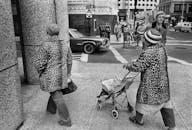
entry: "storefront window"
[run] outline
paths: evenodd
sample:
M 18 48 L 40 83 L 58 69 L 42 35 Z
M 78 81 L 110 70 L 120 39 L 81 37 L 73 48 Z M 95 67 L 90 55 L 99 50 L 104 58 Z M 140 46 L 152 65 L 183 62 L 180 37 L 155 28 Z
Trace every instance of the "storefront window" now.
M 174 7 L 174 12 L 182 12 L 183 6 L 183 4 L 175 4 Z M 186 12 L 186 3 L 184 6 L 184 12 Z

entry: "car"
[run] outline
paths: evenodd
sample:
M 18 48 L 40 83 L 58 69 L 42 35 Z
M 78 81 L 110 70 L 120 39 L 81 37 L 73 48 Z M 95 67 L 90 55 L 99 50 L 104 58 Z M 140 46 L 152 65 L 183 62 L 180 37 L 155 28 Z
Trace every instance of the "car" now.
M 186 32 L 190 32 L 192 29 L 192 23 L 190 22 L 180 22 L 175 26 L 173 27 L 175 31 Z
M 71 49 L 73 52 L 76 51 L 80 51 L 84 52 L 88 54 L 92 54 L 93 53 L 97 50 L 102 49 L 108 49 L 110 45 L 110 42 L 108 38 L 102 38 L 95 36 L 87 36 L 81 33 L 76 29 L 74 29 L 70 28 L 69 31 L 70 41 L 70 45 Z

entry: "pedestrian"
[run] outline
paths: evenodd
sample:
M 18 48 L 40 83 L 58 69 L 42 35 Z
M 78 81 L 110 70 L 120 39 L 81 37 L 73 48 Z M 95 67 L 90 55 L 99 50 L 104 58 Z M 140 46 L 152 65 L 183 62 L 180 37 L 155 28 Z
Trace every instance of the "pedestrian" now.
M 105 35 L 105 26 L 101 24 L 99 26 L 99 33 L 100 37 L 105 37 L 106 33 Z
M 116 37 L 117 41 L 119 41 L 119 39 L 121 36 L 121 24 L 120 26 L 119 22 L 117 22 L 114 27 L 114 33 Z
M 140 84 L 137 92 L 136 105 L 135 107 L 136 111 L 136 115 L 132 117 L 129 118 L 131 122 L 132 122 L 138 125 L 143 125 L 144 123 L 143 116 L 145 115 L 152 114 L 156 114 L 160 110 L 165 126 L 168 127 L 168 130 L 175 130 L 176 128 L 175 123 L 175 119 L 174 115 L 173 108 L 170 101 L 170 94 L 169 81 L 167 63 L 167 55 L 164 47 L 160 42 L 162 38 L 162 35 L 157 30 L 153 29 L 150 29 L 144 33 L 143 44 L 143 52 L 142 52 L 137 60 L 133 62 L 125 64 L 126 65 L 122 66 L 130 71 L 137 72 L 141 72 Z
M 54 114 L 56 113 L 56 108 L 58 111 L 59 118 L 58 123 L 61 125 L 70 126 L 72 125 L 68 109 L 65 103 L 62 92 L 61 90 L 66 88 L 68 87 L 68 83 L 67 81 L 71 73 L 72 61 L 71 49 L 66 45 L 63 45 L 67 43 L 63 43 L 64 41 L 58 39 L 59 32 L 60 30 L 57 24 L 51 24 L 47 27 L 46 31 L 50 39 L 42 44 L 37 55 L 36 62 L 35 60 L 34 64 L 39 74 L 40 83 L 40 87 L 42 91 L 49 92 L 50 94 L 47 107 L 47 112 Z
M 109 23 L 106 23 L 105 28 L 106 38 L 108 38 L 110 40 L 111 27 Z
M 128 25 L 125 25 L 123 28 L 123 33 L 124 31 L 123 36 L 124 42 L 123 40 L 124 44 L 123 42 L 123 48 L 128 48 L 128 47 L 130 44 L 130 39 L 131 41 L 130 36 L 130 27 L 129 29 Z
M 139 15 L 137 15 L 136 18 L 136 25 L 134 34 L 138 49 L 140 46 L 140 44 L 143 42 L 141 40 L 146 28 L 145 20 L 145 16 Z
M 164 46 L 166 44 L 167 28 L 165 24 L 165 13 L 162 11 L 158 11 L 156 15 L 155 20 L 156 21 L 152 22 L 152 25 L 147 27 L 146 31 L 147 30 L 150 28 L 154 28 L 160 32 L 162 36 L 162 38 L 161 42 Z

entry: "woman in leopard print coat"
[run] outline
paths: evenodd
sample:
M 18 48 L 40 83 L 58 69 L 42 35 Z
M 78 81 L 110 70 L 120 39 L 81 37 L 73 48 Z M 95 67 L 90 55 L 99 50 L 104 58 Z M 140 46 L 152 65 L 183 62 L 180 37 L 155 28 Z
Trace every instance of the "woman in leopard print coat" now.
M 160 42 L 162 38 L 162 35 L 158 31 L 154 29 L 151 29 L 144 33 L 144 46 L 143 51 L 140 55 L 138 59 L 134 62 L 124 65 L 124 67 L 130 71 L 139 72 L 141 72 L 141 79 L 137 94 L 136 105 L 136 116 L 128 118 L 133 122 L 137 124 L 142 125 L 143 125 L 143 115 L 146 114 L 154 114 L 159 111 L 161 111 L 161 112 L 165 125 L 169 127 L 169 129 L 175 128 L 175 121 L 172 107 L 170 101 L 170 97 L 169 80 L 168 75 L 167 60 L 167 56 L 166 51 L 164 47 Z
M 56 109 L 58 109 L 58 113 L 61 119 L 57 122 L 61 125 L 71 126 L 71 122 L 68 110 L 63 98 L 62 92 L 61 90 L 67 87 L 68 87 L 68 78 L 71 73 L 72 61 L 71 49 L 63 42 L 65 41 L 58 40 L 59 31 L 59 27 L 55 24 L 52 24 L 47 27 L 47 35 L 48 33 L 50 39 L 42 44 L 37 55 L 36 62 L 35 60 L 34 64 L 39 74 L 40 83 L 40 87 L 43 91 L 48 92 L 49 92 L 51 96 L 50 96 L 47 107 L 47 111 L 53 114 L 57 113 L 56 112 Z

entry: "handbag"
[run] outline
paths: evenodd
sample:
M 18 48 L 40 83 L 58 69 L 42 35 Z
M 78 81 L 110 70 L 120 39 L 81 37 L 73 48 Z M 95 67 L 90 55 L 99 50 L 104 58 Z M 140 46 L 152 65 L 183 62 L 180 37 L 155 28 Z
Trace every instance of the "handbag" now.
M 71 93 L 77 90 L 77 86 L 76 85 L 73 81 L 72 79 L 69 79 L 68 83 L 68 87 L 61 90 L 64 96 L 65 95 Z

